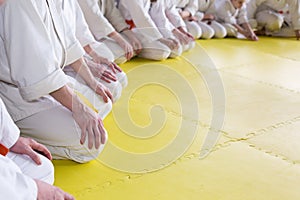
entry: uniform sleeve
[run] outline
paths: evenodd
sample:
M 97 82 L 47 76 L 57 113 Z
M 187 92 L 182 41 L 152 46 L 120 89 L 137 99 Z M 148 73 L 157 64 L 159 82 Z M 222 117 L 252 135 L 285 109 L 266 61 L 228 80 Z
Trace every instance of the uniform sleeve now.
M 182 10 L 190 12 L 192 16 L 195 15 L 198 9 L 198 1 L 196 0 L 189 0 L 188 5 L 187 3 L 186 7 Z
M 18 128 L 13 121 L 7 111 L 2 99 L 0 99 L 0 143 L 9 149 L 11 147 L 15 144 L 19 137 L 19 134 L 20 132 Z
M 206 13 L 211 14 L 215 14 L 216 12 L 216 5 L 215 0 L 210 0 L 210 4 L 206 12 Z
M 248 19 L 255 19 L 255 14 L 257 9 L 256 0 L 251 0 L 253 1 L 247 1 L 246 6 L 247 11 L 247 15 Z
M 105 17 L 101 11 L 98 4 L 98 0 L 78 0 L 78 2 L 81 8 L 89 28 L 96 39 L 99 40 L 104 37 L 115 31 L 115 29 Z
M 254 19 L 257 17 L 255 17 L 258 6 L 265 2 L 265 0 L 250 0 L 246 2 L 247 18 L 250 19 Z
M 178 9 L 177 11 L 176 6 L 174 0 L 166 0 L 165 3 L 165 4 L 167 7 L 166 12 L 165 10 L 166 14 L 167 17 L 173 25 L 177 28 L 181 27 L 185 27 L 186 26 L 183 20 L 179 14 Z
M 245 4 L 244 4 L 239 11 L 238 17 L 237 19 L 237 23 L 240 24 L 248 23 L 247 13 L 246 6 Z
M 218 5 L 217 10 L 217 16 L 220 21 L 231 24 L 236 24 L 237 22 L 235 17 L 231 14 L 231 10 L 232 6 L 230 2 L 228 1 L 224 1 Z
M 292 23 L 294 30 L 300 30 L 300 1 L 298 0 L 288 0 L 289 9 L 292 19 Z
M 198 9 L 195 15 L 198 19 L 200 21 L 203 19 L 205 14 L 205 9 L 203 12 L 203 7 L 206 6 L 202 4 L 205 4 L 205 1 L 201 1 L 199 0 L 198 3 Z
M 104 15 L 112 25 L 117 31 L 118 32 L 120 32 L 126 28 L 128 28 L 128 26 L 125 21 L 125 20 L 118 9 L 117 8 L 114 2 L 114 0 L 107 0 L 107 3 L 105 9 L 105 13 Z
M 18 88 L 23 99 L 30 101 L 37 99 L 58 89 L 67 84 L 68 81 L 64 73 L 61 68 L 60 60 L 55 59 L 55 50 L 51 44 L 51 41 L 43 22 L 39 15 L 36 11 L 30 0 L 9 0 L 3 8 L 1 23 L 3 23 L 4 31 L 4 41 L 7 54 L 7 58 L 10 66 L 10 75 L 13 82 Z
M 148 12 L 148 10 L 143 9 L 144 7 L 144 2 L 141 0 L 134 0 L 136 1 L 128 0 L 120 0 L 120 6 L 122 3 L 122 7 L 127 10 L 131 17 L 137 29 L 143 30 L 143 34 L 146 40 L 156 40 L 162 37 L 161 33 L 160 33 L 155 24 L 151 18 Z
M 150 12 L 149 12 L 152 19 L 158 28 L 160 32 L 165 38 L 169 38 L 173 37 L 173 35 L 172 30 L 176 28 L 170 23 L 170 22 L 166 16 L 165 12 L 165 8 L 166 9 L 163 1 L 158 1 L 155 3 L 153 3 L 151 8 Z
M 27 176 L 21 173 L 20 169 L 10 159 L 1 155 L 0 156 L 0 181 L 1 195 L 1 199 L 17 199 L 36 200 L 37 198 L 38 191 L 37 186 L 34 180 Z
M 62 32 L 65 34 L 59 38 L 64 38 L 64 44 L 66 51 L 66 56 L 64 66 L 68 65 L 74 62 L 82 57 L 85 53 L 84 49 L 80 43 L 79 39 L 81 39 L 86 36 L 82 35 L 78 38 L 76 37 L 77 32 L 80 32 L 82 27 L 80 23 L 78 20 L 76 12 L 77 12 L 75 5 L 76 7 L 76 5 L 74 1 L 64 1 L 60 4 L 61 1 L 52 1 L 57 4 L 56 5 L 57 9 L 60 5 L 62 10 L 58 10 L 58 13 L 63 12 L 62 16 L 57 15 L 60 17 L 60 21 L 64 26 L 62 30 Z M 52 12 L 53 12 L 52 16 L 57 16 L 53 13 L 56 11 L 52 8 Z M 58 23 L 57 27 L 59 27 L 59 23 Z M 57 18 L 57 22 L 59 22 L 59 21 Z
M 95 40 L 92 34 L 89 29 L 84 17 L 84 16 L 80 7 L 77 1 L 75 0 L 74 2 L 74 6 L 76 14 L 76 37 L 79 41 L 82 47 L 84 47 L 87 45 L 95 42 Z

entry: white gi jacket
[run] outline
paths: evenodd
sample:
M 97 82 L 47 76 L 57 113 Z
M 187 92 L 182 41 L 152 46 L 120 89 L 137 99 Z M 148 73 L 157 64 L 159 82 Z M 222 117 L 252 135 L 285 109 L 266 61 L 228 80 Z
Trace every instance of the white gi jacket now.
M 175 0 L 176 2 L 176 6 L 177 8 L 183 10 L 181 11 L 186 11 L 190 12 L 192 16 L 197 12 L 198 8 L 198 0 Z
M 142 37 L 139 38 L 144 42 L 149 42 L 157 40 L 163 37 L 162 35 L 156 26 L 149 13 L 151 4 L 149 0 L 120 0 L 119 5 L 119 9 L 123 16 L 126 20 L 133 20 L 133 21 L 135 25 L 137 27 L 132 30 L 137 33 L 143 36 Z
M 277 1 L 271 0 L 252 0 L 248 2 L 247 6 L 248 18 L 250 19 L 254 19 L 258 7 L 261 6 L 266 6 L 270 8 L 272 10 L 277 11 L 277 12 L 286 8 L 287 7 L 288 7 L 290 19 L 294 30 L 299 30 L 300 28 L 300 1 L 298 0 L 275 0 Z
M 169 20 L 166 15 L 166 9 L 167 9 L 163 0 L 159 0 L 156 2 L 152 3 L 152 5 L 149 13 L 152 19 L 156 25 L 163 36 L 163 37 L 168 38 L 174 38 L 172 31 L 173 29 L 174 31 L 175 27 Z
M 165 13 L 166 11 L 166 15 L 172 24 L 177 28 L 181 27 L 185 27 L 186 25 L 185 23 L 179 14 L 177 9 L 176 8 L 176 1 L 178 0 L 164 0 L 164 1 L 166 8 Z
M 99 40 L 104 37 L 108 35 L 114 31 L 120 32 L 121 31 L 128 27 L 128 25 L 126 24 L 124 19 L 120 12 L 116 7 L 114 0 L 77 0 L 84 14 L 86 20 L 92 33 L 97 40 Z
M 198 9 L 197 16 L 199 19 L 200 22 L 203 18 L 205 14 L 215 14 L 216 11 L 215 0 L 198 0 Z
M 68 80 L 62 69 L 65 64 L 73 62 L 78 58 L 78 55 L 82 55 L 83 51 L 80 44 L 72 34 L 66 23 L 63 16 L 59 11 L 59 2 L 55 0 L 40 1 L 40 0 L 11 0 L 1 7 L 0 16 L 0 95 L 6 105 L 8 110 L 15 122 L 38 112 L 52 108 L 59 105 L 61 105 L 48 94 L 60 88 L 68 83 Z
M 219 22 L 233 24 L 240 24 L 247 23 L 248 21 L 246 9 L 246 5 L 244 4 L 240 9 L 236 9 L 233 5 L 230 0 L 218 0 L 220 1 L 216 3 L 216 13 L 217 19 Z
M 29 177 L 21 173 L 21 171 L 15 163 L 8 158 L 0 155 L 0 183 L 1 199 L 10 199 L 17 200 L 21 199 L 36 200 L 37 196 L 37 187 L 35 181 Z M 8 113 L 1 99 L 0 100 L 0 143 L 8 148 L 12 147 L 19 137 L 19 130 L 14 123 Z
M 66 21 L 75 35 L 77 40 L 79 41 L 82 47 L 83 47 L 89 44 L 96 42 L 94 38 L 89 29 L 88 24 L 87 24 L 81 9 L 77 1 L 78 0 L 66 0 L 62 1 L 62 9 L 65 15 L 66 19 Z M 80 59 L 80 53 L 79 55 L 78 59 L 79 57 Z

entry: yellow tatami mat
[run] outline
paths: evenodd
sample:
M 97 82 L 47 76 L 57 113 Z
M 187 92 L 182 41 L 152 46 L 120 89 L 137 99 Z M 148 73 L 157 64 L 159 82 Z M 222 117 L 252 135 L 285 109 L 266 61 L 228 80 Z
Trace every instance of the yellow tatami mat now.
M 137 58 L 121 66 L 128 75 L 129 83 L 120 100 L 114 104 L 113 112 L 104 120 L 109 136 L 109 141 L 101 155 L 95 160 L 86 164 L 79 164 L 69 161 L 54 161 L 56 178 L 55 184 L 74 195 L 78 200 L 96 200 L 101 199 L 122 200 L 133 199 L 156 200 L 295 200 L 300 198 L 300 42 L 294 39 L 262 38 L 257 42 L 233 39 L 200 40 L 194 49 L 178 58 L 160 62 L 148 61 Z

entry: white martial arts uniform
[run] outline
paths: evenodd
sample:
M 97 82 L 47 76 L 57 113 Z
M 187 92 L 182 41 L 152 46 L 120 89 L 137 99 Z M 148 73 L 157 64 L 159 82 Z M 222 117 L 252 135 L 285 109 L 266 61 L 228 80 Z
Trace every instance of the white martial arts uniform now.
M 50 160 L 41 155 L 40 156 L 42 163 L 41 165 L 37 165 L 33 160 L 26 155 L 18 154 L 10 152 L 5 156 L 0 154 L 0 181 L 1 199 L 12 199 L 16 200 L 20 199 L 37 200 L 37 187 L 35 182 L 33 179 L 41 180 L 50 184 L 53 184 L 54 180 L 54 169 L 52 164 Z M 19 130 L 13 122 L 6 109 L 1 99 L 0 100 L 0 144 L 4 146 L 9 149 L 15 144 L 19 137 Z
M 118 7 L 125 20 L 134 22 L 134 26 L 131 30 L 136 34 L 137 38 L 141 41 L 143 48 L 141 52 L 138 56 L 141 57 L 154 60 L 163 60 L 169 57 L 171 53 L 171 49 L 157 40 L 163 37 L 153 21 L 149 13 L 151 5 L 150 0 L 134 0 L 136 1 L 128 0 L 120 0 Z
M 95 158 L 101 151 L 104 145 L 97 149 L 88 150 L 87 146 L 87 142 L 83 145 L 80 144 L 80 138 L 81 132 L 79 127 L 73 118 L 71 112 L 48 94 L 70 83 L 68 76 L 63 72 L 62 67 L 67 63 L 71 63 L 75 61 L 85 53 L 80 44 L 76 39 L 64 18 L 60 10 L 61 6 L 58 1 L 50 0 L 43 1 L 35 0 L 11 0 L 1 7 L 0 24 L 0 34 L 1 38 L 0 55 L 1 58 L 0 63 L 1 67 L 0 80 L 0 95 L 6 105 L 9 112 L 19 128 L 22 134 L 30 137 L 45 145 L 51 152 L 54 158 L 65 158 L 74 160 L 80 162 L 85 162 Z M 109 113 L 112 106 L 111 102 L 106 103 L 90 89 L 83 85 L 84 90 L 90 101 L 92 96 L 97 99 L 99 114 L 102 118 Z
M 164 4 L 166 8 L 165 11 L 166 16 L 169 20 L 172 25 L 176 28 L 180 28 L 180 27 L 184 29 L 185 30 L 187 30 L 185 22 L 183 20 L 179 14 L 178 10 L 176 8 L 176 0 L 164 0 Z M 182 46 L 183 51 L 187 51 L 195 47 L 195 41 L 191 41 L 187 44 Z
M 223 26 L 215 20 L 209 21 L 202 21 L 204 17 L 205 14 L 211 14 L 215 15 L 216 6 L 215 4 L 215 0 L 198 0 L 198 10 L 195 15 L 198 19 L 199 20 L 198 23 L 201 28 L 202 32 L 202 34 L 201 38 L 208 39 L 212 38 L 213 37 L 219 38 L 223 38 L 227 35 L 225 27 Z
M 247 14 L 254 27 L 256 25 L 258 30 L 265 28 L 266 34 L 275 36 L 290 37 L 295 36 L 295 30 L 300 30 L 300 1 L 298 0 L 252 0 L 247 3 Z
M 244 38 L 233 25 L 234 24 L 240 25 L 244 23 L 248 23 L 248 20 L 246 12 L 246 4 L 245 4 L 239 9 L 235 8 L 230 0 L 219 0 L 216 4 L 216 11 L 217 21 L 221 23 L 226 29 L 227 32 L 227 36 L 240 37 Z
M 154 2 L 151 4 L 151 8 L 149 12 L 149 14 L 151 17 L 151 18 L 164 38 L 171 38 L 177 40 L 175 36 L 173 35 L 172 30 L 176 28 L 173 25 L 166 16 L 165 10 L 166 8 L 164 2 L 165 1 L 159 0 L 161 1 Z M 182 46 L 183 45 L 179 44 L 179 48 L 172 51 L 170 55 L 171 58 L 174 58 L 181 55 L 182 53 Z
M 175 1 L 176 5 L 176 7 L 180 13 L 182 11 L 187 11 L 193 16 L 195 15 L 198 9 L 198 0 L 177 0 Z M 196 39 L 201 37 L 202 33 L 202 31 L 200 27 L 197 22 L 193 21 L 191 21 L 185 20 L 186 25 L 188 32 L 190 32 Z
M 65 5 L 64 4 L 63 9 L 64 13 L 69 24 L 73 30 L 76 36 L 76 37 L 83 47 L 89 44 L 91 44 L 91 46 L 96 46 L 98 42 L 95 41 L 87 25 L 82 12 L 78 4 L 77 0 L 66 0 L 64 1 Z M 108 83 L 107 82 L 100 79 L 98 79 L 101 83 L 108 87 L 111 92 L 113 95 L 114 102 L 120 98 L 122 91 L 122 86 L 126 87 L 127 85 L 127 77 L 125 73 L 123 72 L 118 72 L 117 71 L 116 76 L 118 80 L 114 82 Z M 72 69 L 71 67 L 67 66 L 63 69 L 68 75 L 76 79 L 82 83 L 84 83 L 80 77 L 76 76 L 76 74 Z M 74 89 L 78 90 L 80 89 L 76 88 Z M 88 55 L 85 56 L 89 57 Z
M 114 40 L 107 36 L 115 31 L 120 33 L 120 32 L 128 27 L 124 19 L 119 11 L 116 7 L 114 0 L 77 0 L 84 14 L 86 20 L 92 33 L 96 39 L 96 40 L 101 41 L 106 44 L 113 53 L 115 58 L 115 63 L 121 64 L 127 61 L 124 49 Z M 121 33 L 122 37 L 124 37 L 127 41 L 127 37 Z

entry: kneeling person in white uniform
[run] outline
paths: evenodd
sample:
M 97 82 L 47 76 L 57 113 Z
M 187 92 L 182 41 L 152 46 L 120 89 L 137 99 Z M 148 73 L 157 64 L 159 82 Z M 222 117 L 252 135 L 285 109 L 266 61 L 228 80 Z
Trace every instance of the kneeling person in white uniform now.
M 7 107 L 8 111 L 23 135 L 32 138 L 45 145 L 56 159 L 69 159 L 83 163 L 96 158 L 103 149 L 107 139 L 107 134 L 102 121 L 112 108 L 112 95 L 106 87 L 96 80 L 83 60 L 84 51 L 66 22 L 64 16 L 57 12 L 61 6 L 60 1 L 18 0 L 10 0 L 0 9 L 0 71 L 0 95 Z M 62 70 L 66 63 L 70 63 L 71 68 L 86 82 L 83 84 L 66 75 Z M 76 92 L 72 88 L 75 84 L 82 94 L 94 105 L 94 110 L 85 105 Z
M 215 12 L 216 9 L 215 0 L 205 0 L 207 1 L 202 0 L 198 0 L 198 10 L 195 15 L 197 19 L 197 21 L 202 30 L 202 34 L 201 38 L 205 39 L 209 39 L 214 37 L 217 38 L 223 38 L 227 35 L 225 27 L 216 21 L 216 17 Z
M 120 0 L 118 7 L 121 13 L 125 19 L 130 28 L 136 35 L 142 43 L 143 48 L 141 52 L 138 56 L 141 57 L 154 60 L 163 60 L 173 55 L 171 51 L 177 51 L 179 47 L 179 43 L 171 38 L 164 38 L 158 29 L 150 14 L 151 7 L 157 0 L 137 0 L 133 1 L 129 0 Z
M 38 199 L 42 200 L 47 199 L 51 200 L 59 197 L 61 199 L 70 200 L 74 199 L 72 196 L 64 192 L 58 188 L 52 185 L 54 181 L 54 169 L 50 160 L 52 159 L 50 152 L 46 148 L 46 147 L 28 138 L 19 137 L 19 130 L 10 117 L 1 98 L 0 101 L 0 177 L 1 199 L 23 199 L 34 200 Z M 37 151 L 43 154 L 43 155 L 36 152 Z
M 259 39 L 258 38 L 250 26 L 246 13 L 246 7 L 245 0 L 220 0 L 216 5 L 216 9 L 217 21 L 221 23 L 226 29 L 227 33 L 227 37 L 228 36 L 239 38 L 246 38 L 253 41 L 257 41 Z
M 80 6 L 83 12 L 90 29 L 96 40 L 104 42 L 110 49 L 113 53 L 115 57 L 115 63 L 121 64 L 129 60 L 134 56 L 140 53 L 142 46 L 140 42 L 132 31 L 128 29 L 128 25 L 126 24 L 124 19 L 117 8 L 116 8 L 114 0 L 78 0 Z
M 272 36 L 285 37 L 296 37 L 298 40 L 300 37 L 300 0 L 280 0 L 276 1 L 272 0 L 252 0 L 247 3 L 247 11 L 248 17 L 253 24 L 254 27 L 258 29 L 259 34 Z
M 97 47 L 99 42 L 94 39 L 91 33 L 85 20 L 82 12 L 78 4 L 77 0 L 67 0 L 63 2 L 64 6 L 62 6 L 63 13 L 64 13 L 68 23 L 71 27 L 76 37 L 86 52 L 85 56 L 85 60 L 91 71 L 94 76 L 104 85 L 110 90 L 113 96 L 114 102 L 120 98 L 122 91 L 122 89 L 126 87 L 128 82 L 126 74 L 121 70 L 121 68 L 114 63 L 105 58 L 101 56 L 101 52 L 97 52 Z M 64 70 L 68 75 L 74 78 L 78 79 L 78 81 L 83 82 L 76 74 L 71 67 L 65 67 Z

